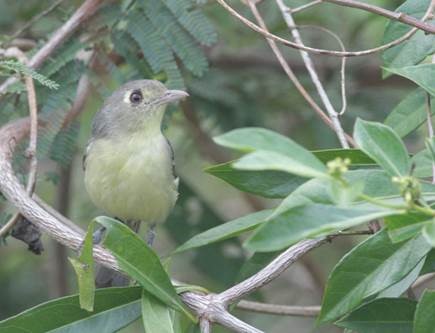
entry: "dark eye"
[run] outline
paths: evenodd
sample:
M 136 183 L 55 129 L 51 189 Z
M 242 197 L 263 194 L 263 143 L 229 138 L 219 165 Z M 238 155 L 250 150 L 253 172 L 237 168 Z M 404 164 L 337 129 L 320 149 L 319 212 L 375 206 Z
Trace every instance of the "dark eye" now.
M 130 96 L 130 100 L 132 104 L 140 104 L 138 103 L 142 102 L 143 98 L 142 94 L 140 90 L 136 90 L 132 92 Z

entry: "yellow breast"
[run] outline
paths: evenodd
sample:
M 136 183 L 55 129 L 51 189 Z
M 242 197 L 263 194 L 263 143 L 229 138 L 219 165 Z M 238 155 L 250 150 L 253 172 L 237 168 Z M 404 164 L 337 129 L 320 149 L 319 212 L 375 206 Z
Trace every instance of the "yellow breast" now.
M 159 223 L 165 221 L 177 200 L 177 182 L 173 177 L 171 148 L 162 134 L 149 136 L 145 133 L 136 133 L 124 139 L 107 138 L 95 140 L 89 147 L 86 159 L 85 184 L 88 192 L 94 204 L 102 209 L 112 216 L 125 220 L 139 220 L 151 223 Z

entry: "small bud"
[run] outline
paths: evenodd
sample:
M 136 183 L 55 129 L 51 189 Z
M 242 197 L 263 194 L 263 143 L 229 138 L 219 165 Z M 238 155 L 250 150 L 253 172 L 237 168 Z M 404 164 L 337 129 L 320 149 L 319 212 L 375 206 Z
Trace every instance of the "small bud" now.
M 350 166 L 351 162 L 352 161 L 348 158 L 343 159 L 340 157 L 338 157 L 333 160 L 327 162 L 328 174 L 335 178 L 341 178 L 342 175 L 348 171 L 348 167 Z
M 400 192 L 406 203 L 413 203 L 419 200 L 421 195 L 421 187 L 420 183 L 417 178 L 416 178 L 412 176 L 406 176 L 402 177 L 392 177 L 392 182 L 398 184 Z

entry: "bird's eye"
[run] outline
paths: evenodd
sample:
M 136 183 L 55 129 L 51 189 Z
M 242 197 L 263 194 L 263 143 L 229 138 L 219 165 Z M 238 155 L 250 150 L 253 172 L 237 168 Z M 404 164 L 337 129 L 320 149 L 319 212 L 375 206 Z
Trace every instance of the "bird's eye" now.
M 136 90 L 132 92 L 130 96 L 130 100 L 132 104 L 138 104 L 143 101 L 143 96 L 140 90 Z

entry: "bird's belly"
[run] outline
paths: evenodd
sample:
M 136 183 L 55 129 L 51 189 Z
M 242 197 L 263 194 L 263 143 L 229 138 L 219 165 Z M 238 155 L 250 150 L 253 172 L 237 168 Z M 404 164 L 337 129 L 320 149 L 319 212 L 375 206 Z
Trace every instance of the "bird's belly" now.
M 164 136 L 159 136 L 151 141 L 147 138 L 132 138 L 114 142 L 114 140 L 102 139 L 93 142 L 86 160 L 85 184 L 92 200 L 96 205 L 111 215 L 126 220 L 139 220 L 154 223 L 162 222 L 166 219 L 173 207 L 178 195 L 177 186 L 172 169 L 172 160 L 170 148 Z

